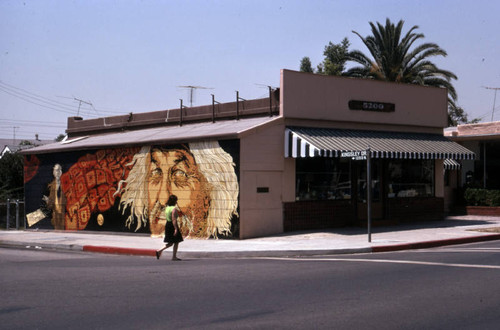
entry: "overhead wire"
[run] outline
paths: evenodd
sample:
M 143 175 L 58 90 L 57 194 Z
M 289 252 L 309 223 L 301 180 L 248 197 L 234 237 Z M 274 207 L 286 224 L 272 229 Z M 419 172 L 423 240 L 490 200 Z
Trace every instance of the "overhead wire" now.
M 78 105 L 72 105 L 47 98 L 18 87 L 8 84 L 0 80 L 0 91 L 29 103 L 59 112 L 75 115 L 78 114 Z M 91 117 L 100 116 L 100 112 L 119 114 L 125 113 L 128 111 L 109 111 L 94 107 L 90 108 L 80 103 L 80 112 Z
M 0 127 L 2 126 L 6 126 L 10 127 L 15 126 L 32 126 L 58 128 L 62 128 L 66 127 L 66 125 L 65 121 L 58 122 L 44 121 L 34 121 L 26 120 L 8 119 L 0 118 Z
M 5 82 L 0 81 L 0 91 L 15 97 L 32 104 L 36 105 L 53 110 L 59 112 L 72 114 L 76 113 L 77 109 L 78 108 L 52 100 L 43 97 L 33 93 L 28 92 L 24 90 L 4 83 Z
M 52 140 L 56 138 L 58 134 L 39 132 L 35 133 L 32 131 L 16 130 L 15 134 L 16 140 L 23 139 L 34 139 L 38 134 L 38 138 L 42 140 Z M 0 129 L 0 138 L 5 139 L 12 139 L 13 132 L 11 128 L 11 130 L 4 130 Z M 64 133 L 59 133 L 62 134 Z
M 68 114 L 74 116 L 78 114 L 87 117 L 96 117 L 100 116 L 100 112 L 106 112 L 111 113 L 113 112 L 100 110 L 96 108 L 90 103 L 91 107 L 81 103 L 72 105 L 45 97 L 40 95 L 12 85 L 0 80 L 0 91 L 6 94 L 43 108 L 62 113 Z M 53 129 L 64 131 L 66 128 L 66 123 L 50 121 L 34 121 L 18 119 L 12 119 L 0 118 L 0 135 L 11 135 L 13 126 L 19 126 L 15 134 L 21 138 L 30 138 L 36 133 L 40 137 L 48 137 L 47 139 L 54 139 Z M 19 129 L 23 127 L 37 127 L 36 132 Z M 72 100 L 78 100 L 73 97 Z M 118 112 L 122 114 L 126 112 Z

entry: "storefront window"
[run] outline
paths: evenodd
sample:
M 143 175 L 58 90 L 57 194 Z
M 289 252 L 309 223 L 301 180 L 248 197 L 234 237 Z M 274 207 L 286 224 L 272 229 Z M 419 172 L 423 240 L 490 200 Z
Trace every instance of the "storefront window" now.
M 342 200 L 351 198 L 351 185 L 350 178 L 351 178 L 349 161 L 332 158 L 300 158 L 296 160 L 296 200 Z
M 391 160 L 388 164 L 388 198 L 403 197 L 429 197 L 434 196 L 434 160 Z
M 373 202 L 379 202 L 381 194 L 380 174 L 380 162 L 376 160 L 372 160 L 371 165 L 371 184 L 372 188 L 371 193 L 371 197 Z M 358 190 L 358 202 L 366 203 L 367 195 L 367 182 L 366 184 L 367 176 L 367 171 L 366 162 L 361 162 L 363 163 L 358 163 L 359 168 L 357 184 Z

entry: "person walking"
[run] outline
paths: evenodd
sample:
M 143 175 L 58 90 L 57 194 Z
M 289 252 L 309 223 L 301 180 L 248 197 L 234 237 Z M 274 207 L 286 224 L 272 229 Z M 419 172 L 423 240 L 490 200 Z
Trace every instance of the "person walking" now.
M 179 243 L 183 241 L 183 238 L 180 230 L 178 224 L 179 211 L 177 210 L 176 206 L 178 198 L 174 195 L 171 195 L 168 200 L 166 210 L 165 208 L 166 216 L 165 233 L 164 242 L 167 244 L 161 249 L 156 251 L 156 255 L 157 259 L 159 259 L 163 250 L 167 249 L 173 245 L 173 252 L 172 261 L 180 261 L 181 259 L 177 258 L 177 252 Z

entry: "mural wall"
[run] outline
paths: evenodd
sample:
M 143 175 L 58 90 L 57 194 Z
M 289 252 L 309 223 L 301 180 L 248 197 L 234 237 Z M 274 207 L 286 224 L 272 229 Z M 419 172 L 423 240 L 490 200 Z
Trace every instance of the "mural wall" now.
M 237 237 L 239 225 L 238 206 L 239 186 L 238 182 L 239 168 L 239 140 L 226 141 L 209 141 L 180 145 L 121 148 L 51 154 L 29 155 L 25 157 L 25 197 L 27 218 L 30 228 L 50 228 L 60 230 L 108 230 L 115 231 L 148 232 L 155 236 L 163 235 L 165 223 L 165 204 L 171 193 L 178 197 L 178 208 L 181 214 L 180 225 L 184 237 L 200 238 L 219 237 Z

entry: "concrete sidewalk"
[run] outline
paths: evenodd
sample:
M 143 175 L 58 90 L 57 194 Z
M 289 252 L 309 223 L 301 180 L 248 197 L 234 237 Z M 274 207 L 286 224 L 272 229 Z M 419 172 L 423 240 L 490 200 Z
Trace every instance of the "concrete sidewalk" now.
M 500 217 L 474 216 L 454 216 L 441 221 L 433 221 L 372 228 L 371 242 L 368 242 L 367 229 L 357 227 L 333 229 L 320 231 L 294 232 L 267 237 L 241 240 L 226 239 L 210 240 L 187 239 L 179 245 L 178 256 L 182 258 L 251 257 L 265 257 L 333 254 L 366 253 L 423 248 L 500 239 Z M 155 257 L 155 250 L 163 246 L 162 238 L 155 238 L 142 234 L 133 234 L 89 232 L 42 231 L 38 230 L 8 231 L 2 230 L 0 234 L 0 247 L 6 247 L 51 250 L 80 251 L 149 256 Z M 163 253 L 163 259 L 171 256 L 171 248 Z

